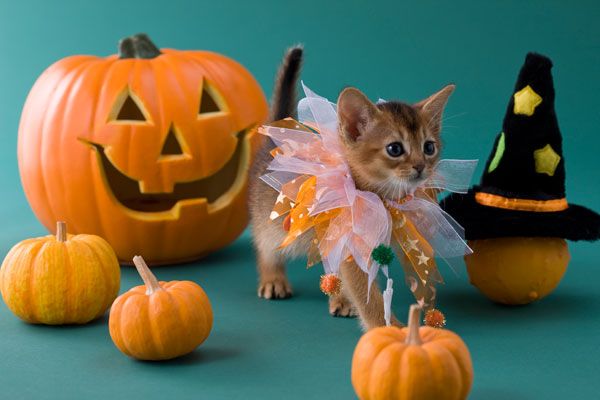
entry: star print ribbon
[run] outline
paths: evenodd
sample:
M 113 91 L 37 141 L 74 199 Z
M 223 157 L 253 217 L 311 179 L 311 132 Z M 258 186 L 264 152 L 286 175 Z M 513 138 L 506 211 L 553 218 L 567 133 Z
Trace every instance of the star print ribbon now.
M 401 259 L 407 283 L 421 305 L 432 308 L 435 297 L 435 284 L 443 282 L 433 257 L 449 258 L 468 254 L 472 251 L 465 242 L 462 228 L 431 199 L 429 192 L 434 189 L 466 193 L 477 160 L 443 160 L 438 163 L 432 176 L 412 194 L 401 200 L 382 199 L 374 193 L 357 189 L 342 154 L 342 148 L 338 137 L 336 105 L 303 86 L 306 96 L 298 104 L 299 122 L 289 118 L 259 128 L 259 132 L 270 137 L 276 145 L 267 173 L 260 178 L 280 193 L 271 215 L 272 220 L 283 218 L 282 223 L 288 232 L 280 247 L 286 247 L 307 232 L 313 231 L 313 238 L 308 256 L 308 267 L 321 261 L 326 272 L 337 274 L 343 261 L 352 260 L 369 276 L 369 289 L 378 272 L 382 267 L 371 259 L 372 250 L 380 244 L 393 246 Z M 391 302 L 391 282 L 388 282 L 388 307 Z M 387 266 L 382 269 L 387 277 Z

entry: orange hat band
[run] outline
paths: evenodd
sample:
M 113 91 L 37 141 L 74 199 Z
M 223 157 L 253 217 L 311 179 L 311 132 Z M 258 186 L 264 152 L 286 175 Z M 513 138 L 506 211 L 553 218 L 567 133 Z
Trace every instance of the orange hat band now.
M 568 204 L 566 198 L 547 200 L 537 200 L 513 198 L 509 198 L 489 193 L 477 192 L 475 195 L 475 200 L 481 205 L 505 209 L 536 212 L 554 212 L 564 210 L 568 208 Z

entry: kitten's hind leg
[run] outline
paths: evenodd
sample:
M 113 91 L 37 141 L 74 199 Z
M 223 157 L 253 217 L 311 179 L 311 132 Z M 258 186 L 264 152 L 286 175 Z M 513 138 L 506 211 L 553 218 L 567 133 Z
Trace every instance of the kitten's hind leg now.
M 352 303 L 347 297 L 343 291 L 340 294 L 330 296 L 329 301 L 329 312 L 332 316 L 337 317 L 355 317 L 358 315 L 356 309 Z
M 276 249 L 270 248 L 270 246 L 257 246 L 257 266 L 259 278 L 258 289 L 258 296 L 267 299 L 281 299 L 290 297 L 292 294 L 292 288 L 287 278 L 286 273 L 283 255 Z

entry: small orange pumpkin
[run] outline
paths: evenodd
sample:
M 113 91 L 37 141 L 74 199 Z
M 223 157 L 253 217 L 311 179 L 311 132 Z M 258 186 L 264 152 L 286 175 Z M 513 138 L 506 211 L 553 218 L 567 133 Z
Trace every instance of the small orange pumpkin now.
M 466 399 L 472 385 L 473 375 L 472 363 L 468 349 L 459 336 L 447 330 L 428 327 L 420 327 L 420 306 L 414 305 L 410 307 L 408 328 L 400 328 L 392 326 L 372 329 L 361 338 L 355 350 L 352 363 L 352 384 L 360 400 L 457 400 Z
M 27 322 L 53 325 L 64 324 L 84 324 L 103 315 L 118 294 L 120 282 L 120 268 L 114 251 L 104 239 L 93 235 L 67 235 L 66 222 L 57 222 L 57 236 L 48 236 L 24 240 L 13 247 L 4 259 L 0 272 L 0 288 L 4 301 L 12 312 Z
M 168 264 L 201 257 L 232 242 L 246 227 L 248 219 L 246 196 L 249 164 L 263 137 L 253 129 L 265 121 L 268 111 L 266 99 L 258 83 L 242 65 L 222 55 L 206 51 L 184 51 L 157 48 L 146 35 L 141 34 L 121 40 L 118 54 L 105 57 L 82 55 L 67 57 L 50 66 L 38 79 L 29 94 L 21 115 L 18 143 L 18 159 L 21 178 L 26 197 L 39 220 L 51 231 L 56 215 L 70 223 L 72 231 L 99 234 L 111 244 L 120 260 L 128 262 L 139 251 L 152 263 Z
M 111 309 L 109 320 L 109 329 L 112 340 L 119 350 L 131 357 L 142 360 L 162 360 L 171 359 L 191 352 L 207 338 L 212 328 L 213 316 L 211 305 L 207 296 L 200 286 L 190 281 L 158 282 L 141 256 L 135 256 L 133 261 L 145 284 L 131 289 L 116 299 Z

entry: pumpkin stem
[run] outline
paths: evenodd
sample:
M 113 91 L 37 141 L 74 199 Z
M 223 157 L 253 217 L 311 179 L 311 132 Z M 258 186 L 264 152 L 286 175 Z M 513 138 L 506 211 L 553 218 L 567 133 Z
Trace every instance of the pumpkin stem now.
M 58 221 L 57 223 L 56 236 L 57 241 L 61 242 L 65 242 L 67 239 L 67 229 L 66 222 L 62 221 Z
M 409 310 L 408 325 L 408 334 L 405 341 L 406 345 L 421 345 L 422 341 L 419 333 L 421 312 L 421 307 L 416 304 L 411 305 Z
M 149 59 L 155 58 L 162 54 L 160 50 L 150 39 L 146 33 L 140 33 L 120 40 L 118 48 L 119 48 L 118 54 L 120 59 L 134 58 Z
M 149 295 L 153 293 L 158 290 L 162 290 L 161 286 L 155 276 L 150 270 L 143 258 L 140 256 L 134 256 L 133 260 L 134 264 L 146 287 L 146 294 Z

